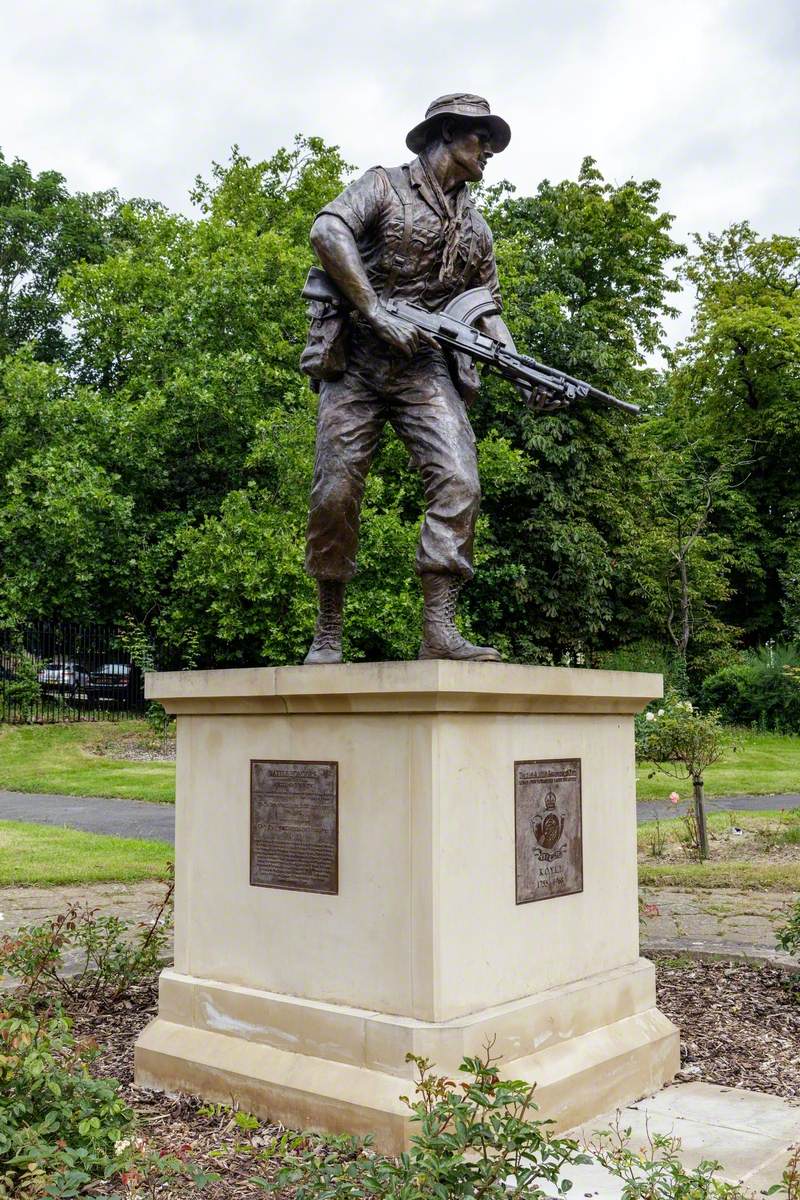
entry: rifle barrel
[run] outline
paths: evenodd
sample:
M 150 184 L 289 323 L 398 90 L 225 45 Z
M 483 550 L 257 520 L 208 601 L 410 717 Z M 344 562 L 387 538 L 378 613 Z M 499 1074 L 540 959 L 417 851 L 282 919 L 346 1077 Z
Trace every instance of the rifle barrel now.
M 482 334 L 472 326 L 445 314 L 431 313 L 410 302 L 401 300 L 389 300 L 386 304 L 387 309 L 414 325 L 433 334 L 444 347 L 465 353 L 495 369 L 507 379 L 520 381 L 541 388 L 563 393 L 572 389 L 580 395 L 589 396 L 605 404 L 633 414 L 639 414 L 639 406 L 619 399 L 541 362 L 528 355 L 516 353 L 494 339 Z
M 590 387 L 589 394 L 592 398 L 597 399 L 604 403 L 621 409 L 636 415 L 640 413 L 640 406 L 631 402 L 621 400 L 611 395 L 593 387 Z

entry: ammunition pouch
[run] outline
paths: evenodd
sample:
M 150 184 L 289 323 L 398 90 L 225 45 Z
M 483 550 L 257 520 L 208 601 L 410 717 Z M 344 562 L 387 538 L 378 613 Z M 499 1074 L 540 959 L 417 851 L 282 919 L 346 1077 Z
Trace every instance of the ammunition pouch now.
M 307 342 L 300 359 L 300 369 L 313 380 L 318 382 L 336 380 L 343 375 L 347 365 L 350 339 L 350 313 L 326 301 L 311 300 L 308 305 L 308 314 L 310 321 Z
M 300 369 L 316 384 L 315 391 L 321 381 L 331 381 L 340 378 L 346 370 L 350 345 L 351 323 L 351 306 L 327 274 L 319 268 L 312 268 L 309 272 L 302 294 L 308 302 L 307 309 L 310 324 L 307 342 L 300 359 Z

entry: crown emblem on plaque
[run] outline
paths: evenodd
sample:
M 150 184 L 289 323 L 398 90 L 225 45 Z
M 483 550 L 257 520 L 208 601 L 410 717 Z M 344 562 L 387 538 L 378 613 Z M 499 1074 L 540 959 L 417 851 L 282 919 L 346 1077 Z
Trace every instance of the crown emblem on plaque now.
M 556 813 L 557 801 L 555 792 L 550 788 L 544 796 L 544 807 L 531 822 L 531 827 L 537 843 L 545 852 L 552 852 L 561 839 L 565 825 L 565 816 Z

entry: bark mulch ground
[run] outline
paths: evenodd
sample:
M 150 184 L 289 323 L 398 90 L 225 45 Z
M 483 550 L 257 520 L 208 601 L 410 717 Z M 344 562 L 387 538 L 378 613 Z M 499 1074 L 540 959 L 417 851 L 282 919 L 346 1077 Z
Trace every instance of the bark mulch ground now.
M 759 966 L 652 955 L 657 966 L 657 995 L 659 1008 L 681 1028 L 681 1081 L 694 1080 L 764 1092 L 791 1099 L 800 1099 L 800 976 L 770 964 Z
M 653 956 L 657 965 L 658 1006 L 682 1029 L 682 1071 L 679 1079 L 735 1086 L 800 1100 L 800 994 L 792 992 L 791 981 L 800 989 L 800 978 L 776 967 Z M 250 1181 L 254 1175 L 271 1176 L 278 1167 L 277 1160 L 264 1161 L 275 1138 L 283 1132 L 282 1127 L 259 1123 L 257 1129 L 240 1128 L 232 1111 L 208 1106 L 193 1098 L 170 1099 L 161 1094 L 145 1092 L 133 1086 L 133 1044 L 140 1029 L 156 1014 L 155 987 L 140 987 L 127 1005 L 108 1013 L 81 1013 L 74 1018 L 76 1035 L 94 1039 L 103 1050 L 94 1065 L 94 1072 L 120 1080 L 125 1098 L 139 1112 L 144 1137 L 154 1151 L 186 1155 L 199 1169 L 219 1172 L 222 1177 L 200 1193 L 212 1200 L 239 1200 L 266 1194 Z M 189 1185 L 178 1184 L 165 1194 L 175 1198 L 196 1194 Z
M 201 1171 L 220 1174 L 221 1180 L 209 1183 L 199 1192 L 188 1182 L 176 1181 L 157 1195 L 174 1198 L 203 1196 L 211 1200 L 237 1200 L 270 1194 L 277 1200 L 289 1194 L 284 1192 L 267 1193 L 251 1182 L 253 1176 L 269 1177 L 277 1169 L 278 1163 L 264 1160 L 264 1152 L 283 1132 L 282 1126 L 259 1122 L 255 1129 L 242 1129 L 237 1123 L 236 1114 L 227 1107 L 210 1105 L 195 1097 L 171 1097 L 137 1088 L 133 1083 L 133 1045 L 140 1031 L 157 1013 L 157 986 L 135 987 L 129 1001 L 109 1012 L 84 1012 L 72 1015 L 74 1035 L 96 1043 L 102 1050 L 91 1066 L 94 1075 L 113 1077 L 121 1083 L 123 1099 L 136 1110 L 140 1124 L 140 1133 L 152 1151 L 185 1159 Z M 96 1197 L 120 1192 L 118 1184 L 98 1185 L 92 1192 Z

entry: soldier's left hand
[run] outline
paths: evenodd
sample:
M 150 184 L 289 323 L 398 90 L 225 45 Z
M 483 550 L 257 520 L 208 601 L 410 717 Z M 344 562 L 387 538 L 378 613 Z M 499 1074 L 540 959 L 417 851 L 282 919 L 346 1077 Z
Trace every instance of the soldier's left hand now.
M 569 400 L 544 388 L 539 388 L 533 394 L 530 389 L 520 385 L 519 390 L 523 399 L 528 406 L 535 411 L 548 413 L 560 411 L 569 407 Z

